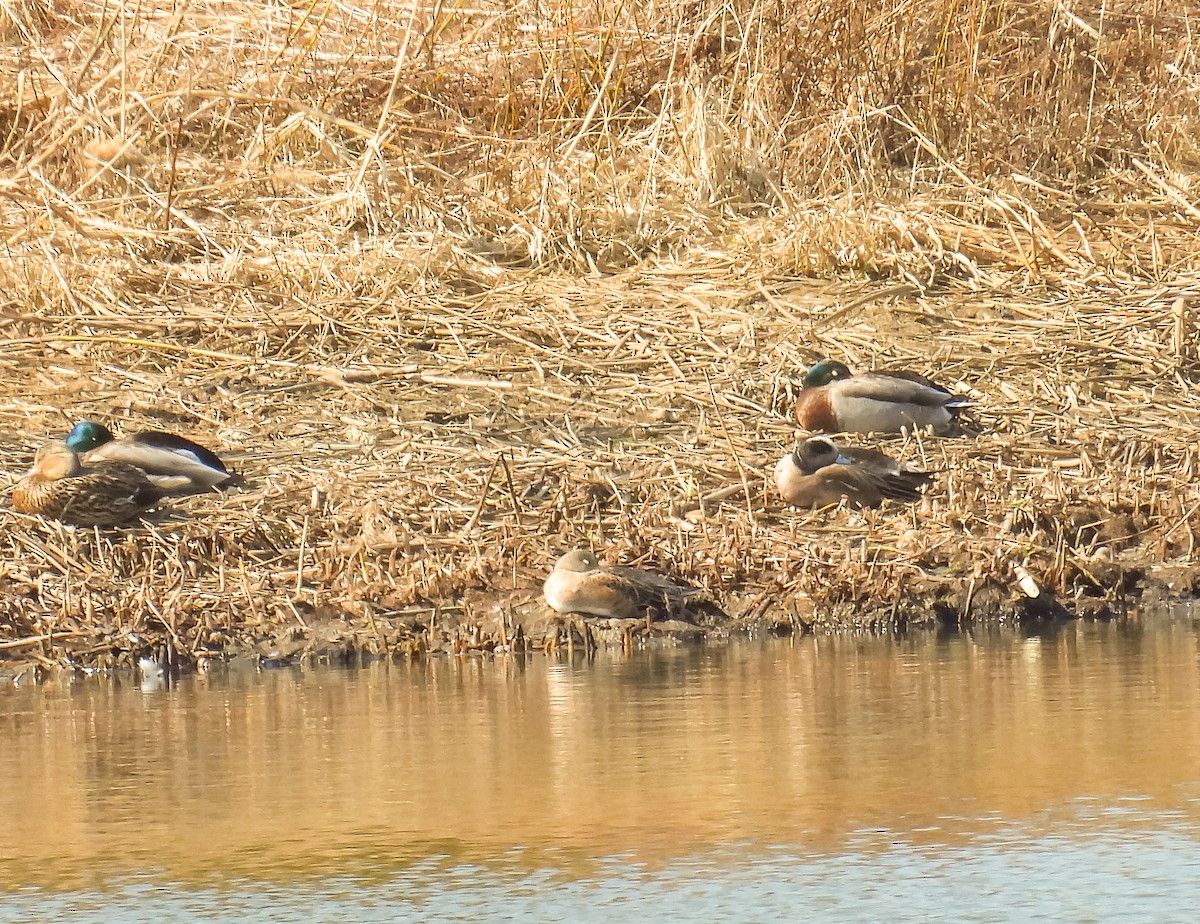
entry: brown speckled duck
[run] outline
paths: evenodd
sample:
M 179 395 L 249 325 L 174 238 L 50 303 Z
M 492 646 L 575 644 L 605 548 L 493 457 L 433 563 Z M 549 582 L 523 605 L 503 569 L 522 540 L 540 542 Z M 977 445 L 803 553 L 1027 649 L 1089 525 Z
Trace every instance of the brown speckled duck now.
M 134 519 L 158 502 L 167 492 L 150 482 L 145 472 L 135 466 L 118 462 L 102 462 L 84 468 L 77 453 L 62 440 L 51 440 L 38 450 L 33 468 L 14 488 L 12 499 L 13 508 L 19 512 L 42 515 L 80 526 L 117 526 Z

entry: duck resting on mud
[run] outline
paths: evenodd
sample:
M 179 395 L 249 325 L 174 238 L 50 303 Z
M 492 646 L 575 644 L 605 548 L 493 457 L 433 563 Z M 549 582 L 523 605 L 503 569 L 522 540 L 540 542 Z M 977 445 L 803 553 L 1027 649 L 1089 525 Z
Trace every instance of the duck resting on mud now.
M 969 400 L 918 374 L 904 371 L 871 371 L 853 375 L 844 363 L 826 359 L 813 365 L 805 375 L 794 411 L 795 420 L 807 430 L 815 432 L 886 433 L 931 429 L 936 435 L 958 435 L 961 431 L 958 419 L 960 412 L 972 404 Z
M 651 572 L 621 566 L 603 567 L 594 554 L 586 550 L 576 549 L 560 557 L 543 585 L 544 598 L 549 606 L 560 613 L 573 613 L 616 618 L 644 618 L 649 611 L 674 612 L 688 606 L 690 602 L 708 601 L 708 594 L 703 590 L 678 584 Z
M 66 445 L 81 455 L 83 463 L 87 465 L 102 461 L 119 462 L 139 467 L 164 493 L 180 494 L 199 493 L 236 483 L 238 479 L 211 450 L 181 436 L 159 431 L 144 431 L 118 440 L 107 427 L 92 421 L 84 421 L 75 425 L 66 439 Z
M 918 501 L 921 497 L 921 489 L 932 481 L 932 475 L 897 462 L 882 452 L 868 449 L 840 448 L 828 437 L 814 437 L 807 440 L 777 463 L 774 474 L 777 488 L 785 501 L 793 506 L 818 508 L 838 504 L 844 497 L 852 507 L 877 507 L 886 499 L 909 503 Z
M 20 512 L 55 518 L 72 525 L 109 527 L 123 524 L 138 517 L 169 493 L 151 482 L 143 469 L 126 463 L 103 461 L 84 467 L 77 453 L 61 440 L 50 440 L 38 450 L 33 467 L 14 487 L 12 499 L 13 508 Z

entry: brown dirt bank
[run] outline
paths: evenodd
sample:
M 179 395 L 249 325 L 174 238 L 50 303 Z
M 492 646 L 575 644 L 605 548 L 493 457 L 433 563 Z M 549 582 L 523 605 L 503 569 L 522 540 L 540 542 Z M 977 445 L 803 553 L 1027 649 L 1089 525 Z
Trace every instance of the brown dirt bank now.
M 212 441 L 247 475 L 246 489 L 179 500 L 143 528 L 95 532 L 3 512 L 0 614 L 6 655 L 106 661 L 169 645 L 187 659 L 205 651 L 256 651 L 273 657 L 346 644 L 391 651 L 543 644 L 556 633 L 536 599 L 545 573 L 560 552 L 577 545 L 706 586 L 733 620 L 716 626 L 877 626 L 941 620 L 1112 615 L 1145 592 L 1191 595 L 1199 494 L 1194 431 L 1200 400 L 1172 338 L 1175 308 L 1152 300 L 1126 305 L 929 296 L 791 282 L 756 298 L 757 284 L 713 284 L 635 275 L 501 287 L 455 303 L 409 299 L 405 317 L 365 313 L 351 336 L 372 343 L 372 355 L 335 367 L 165 351 L 154 344 L 92 341 L 86 363 L 69 340 L 46 336 L 37 368 L 19 358 L 8 365 L 24 384 L 1 448 L 5 470 L 18 476 L 40 437 L 102 407 L 132 425 L 178 426 L 196 435 L 213 419 Z M 799 511 L 782 506 L 768 481 L 770 468 L 798 435 L 786 418 L 792 373 L 823 353 L 847 356 L 862 366 L 884 357 L 930 373 L 977 396 L 982 435 L 973 439 L 891 441 L 890 450 L 940 474 L 921 504 L 870 511 Z M 272 325 L 312 336 L 308 309 L 273 314 Z M 193 409 L 194 417 L 162 412 L 163 406 Z M 91 372 L 96 352 L 110 358 Z
M 1197 520 L 1200 347 L 1193 305 L 1200 288 L 1199 72 L 1190 19 L 1149 2 L 1061 3 L 797 3 L 783 17 L 757 3 L 431 8 L 388 2 L 309 8 L 230 2 L 112 4 L 69 0 L 6 5 L 0 12 L 0 472 L 15 481 L 44 437 L 88 416 L 122 427 L 174 429 L 211 444 L 248 476 L 245 490 L 181 500 L 136 530 L 77 531 L 0 509 L 0 658 L 107 663 L 169 648 L 186 660 L 210 651 L 254 651 L 272 657 L 345 646 L 397 651 L 572 642 L 535 604 L 540 581 L 559 553 L 576 545 L 708 587 L 736 626 L 883 626 L 920 621 L 1112 615 L 1143 599 L 1193 595 Z M 893 441 L 889 450 L 940 474 L 920 505 L 869 512 L 786 510 L 767 477 L 797 435 L 787 418 L 796 374 L 818 357 L 919 370 L 976 398 L 979 439 Z M 638 627 L 607 628 L 600 640 L 634 644 Z

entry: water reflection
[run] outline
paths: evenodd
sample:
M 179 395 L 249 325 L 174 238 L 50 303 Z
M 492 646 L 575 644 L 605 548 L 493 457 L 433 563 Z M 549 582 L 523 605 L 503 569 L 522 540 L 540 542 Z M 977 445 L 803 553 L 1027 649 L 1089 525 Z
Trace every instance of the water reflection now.
M 1200 776 L 1200 662 L 1192 620 L 1164 618 L 1145 625 L 1068 625 L 1033 636 L 1006 631 L 877 637 L 814 637 L 562 660 L 467 657 L 378 664 L 359 670 L 219 670 L 143 687 L 140 677 L 0 690 L 0 811 L 16 825 L 0 847 L 0 888 L 98 889 L 118 878 L 146 876 L 199 885 L 263 879 L 285 882 L 334 876 L 386 883 L 401 870 L 438 868 L 557 870 L 570 880 L 593 876 L 605 857 L 659 870 L 739 844 L 738 857 L 778 849 L 814 862 L 865 848 L 958 851 L 1019 828 L 1021 840 L 1088 838 L 1101 831 L 1195 827 Z

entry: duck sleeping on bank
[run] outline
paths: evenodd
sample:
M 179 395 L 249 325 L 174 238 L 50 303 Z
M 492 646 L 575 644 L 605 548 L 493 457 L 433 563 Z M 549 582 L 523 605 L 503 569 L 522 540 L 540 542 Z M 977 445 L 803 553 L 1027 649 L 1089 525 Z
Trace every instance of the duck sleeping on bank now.
M 932 481 L 932 475 L 897 462 L 882 452 L 868 449 L 840 448 L 828 437 L 813 437 L 804 442 L 793 452 L 779 461 L 775 469 L 776 486 L 786 502 L 795 506 L 816 508 L 839 504 L 843 498 L 853 507 L 877 507 L 886 499 L 909 503 L 918 501 L 922 495 L 920 490 Z
M 142 469 L 126 463 L 102 461 L 85 467 L 77 453 L 61 440 L 50 440 L 38 450 L 33 467 L 13 490 L 12 507 L 21 513 L 37 514 L 75 525 L 108 527 L 120 525 L 135 519 L 169 493 L 153 483 Z
M 184 437 L 159 431 L 146 431 L 118 439 L 107 427 L 92 421 L 84 421 L 75 425 L 66 439 L 66 445 L 80 455 L 84 466 L 102 461 L 126 463 L 140 468 L 151 481 L 166 493 L 177 494 L 201 493 L 217 487 L 226 487 L 240 482 L 240 478 L 229 470 L 214 452 Z
M 852 375 L 847 366 L 834 360 L 822 360 L 814 365 L 805 375 L 794 411 L 795 420 L 807 430 L 815 432 L 886 433 L 931 429 L 936 435 L 959 435 L 962 431 L 958 418 L 962 410 L 972 404 L 969 400 L 918 374 L 905 371 L 873 371 Z
M 616 618 L 644 618 L 649 611 L 672 612 L 683 608 L 693 601 L 708 601 L 708 594 L 703 590 L 678 584 L 651 572 L 620 566 L 606 567 L 601 565 L 595 555 L 588 550 L 576 549 L 559 558 L 543 586 L 544 599 L 551 608 L 561 613 L 573 613 Z

